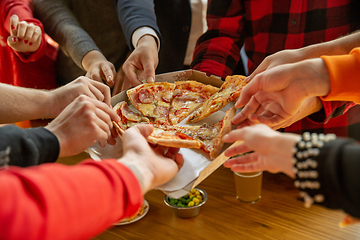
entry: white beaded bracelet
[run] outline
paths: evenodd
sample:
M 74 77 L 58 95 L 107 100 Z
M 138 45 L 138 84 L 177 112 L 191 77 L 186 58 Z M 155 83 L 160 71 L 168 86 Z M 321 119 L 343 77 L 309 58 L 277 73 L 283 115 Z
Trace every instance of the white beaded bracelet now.
M 319 174 L 317 170 L 318 165 L 317 158 L 320 154 L 320 150 L 324 145 L 324 143 L 337 139 L 335 134 L 327 134 L 319 133 L 321 134 L 305 132 L 302 136 L 301 140 L 297 143 L 293 151 L 294 155 L 293 162 L 294 166 L 293 170 L 296 177 L 294 184 L 297 188 L 301 189 L 300 196 L 304 198 L 304 205 L 308 208 L 315 202 L 319 203 L 324 201 L 324 196 L 318 192 L 320 192 L 321 185 L 318 180 Z

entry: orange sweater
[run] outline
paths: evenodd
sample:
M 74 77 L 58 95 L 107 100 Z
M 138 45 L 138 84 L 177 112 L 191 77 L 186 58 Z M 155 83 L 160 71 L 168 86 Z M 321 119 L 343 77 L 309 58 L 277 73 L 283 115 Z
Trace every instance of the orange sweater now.
M 90 160 L 74 166 L 70 166 L 54 163 L 50 163 L 27 168 L 11 167 L 7 169 L 0 170 L 0 239 L 81 239 L 89 239 L 99 234 L 118 220 L 135 214 L 142 202 L 143 198 L 140 185 L 134 174 L 128 168 L 114 160 L 108 160 L 97 162 Z
M 325 101 L 334 101 L 338 100 L 347 101 L 352 101 L 360 104 L 360 48 L 354 48 L 348 55 L 332 56 L 324 56 L 320 57 L 325 61 L 329 72 L 331 85 L 331 89 L 329 95 L 320 98 Z

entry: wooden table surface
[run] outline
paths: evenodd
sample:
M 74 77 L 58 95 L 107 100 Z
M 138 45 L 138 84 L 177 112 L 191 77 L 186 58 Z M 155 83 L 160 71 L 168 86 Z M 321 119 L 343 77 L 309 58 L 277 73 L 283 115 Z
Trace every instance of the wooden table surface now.
M 175 216 L 172 211 L 164 202 L 164 195 L 161 191 L 153 190 L 147 193 L 145 197 L 150 206 L 147 215 L 140 220 L 131 224 L 112 227 L 93 239 L 100 240 L 125 239 L 254 239 L 360 239 L 360 224 L 344 228 L 339 228 L 339 223 L 345 214 L 339 210 L 330 210 L 323 207 L 314 205 L 307 210 L 298 195 L 299 191 L 293 186 L 293 180 L 282 174 L 276 174 L 264 173 L 263 180 L 262 196 L 261 200 L 254 204 L 242 203 L 235 198 L 235 189 L 233 173 L 222 166 L 201 183 L 198 187 L 206 191 L 208 195 L 208 200 L 202 207 L 199 215 L 189 219 L 182 219 Z M 74 164 L 88 156 L 85 154 L 81 154 L 75 157 L 61 159 L 57 162 L 68 164 Z

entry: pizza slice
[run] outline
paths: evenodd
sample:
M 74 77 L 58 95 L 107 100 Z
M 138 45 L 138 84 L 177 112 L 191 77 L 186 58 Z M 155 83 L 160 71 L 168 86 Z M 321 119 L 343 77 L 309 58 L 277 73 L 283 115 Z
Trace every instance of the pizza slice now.
M 113 108 L 116 113 L 120 116 L 120 120 L 121 121 L 117 122 L 114 121 L 114 125 L 119 134 L 122 135 L 126 129 L 138 124 L 150 124 L 150 123 L 149 119 L 141 115 L 141 113 L 136 112 L 131 109 L 125 101 L 121 102 L 117 103 Z
M 178 125 L 168 126 L 163 126 L 161 127 L 167 130 L 174 130 L 180 132 L 189 136 L 196 140 L 199 140 L 201 143 L 200 151 L 201 150 L 209 155 L 211 159 L 215 159 L 219 154 L 222 149 L 224 143 L 221 138 L 226 134 L 230 132 L 232 128 L 232 124 L 231 121 L 234 116 L 236 112 L 235 106 L 226 111 L 224 118 L 220 121 L 214 124 L 204 124 L 196 126 L 182 126 Z
M 144 116 L 148 118 L 152 123 L 161 124 L 168 124 L 169 110 L 170 106 L 173 96 L 173 91 L 175 87 L 175 83 L 161 82 L 156 83 L 149 83 L 140 85 L 127 91 L 127 94 L 131 102 L 136 109 Z
M 166 130 L 155 127 L 152 133 L 147 139 L 147 141 L 153 144 L 158 144 L 163 146 L 181 148 L 201 148 L 201 142 L 187 135 L 182 133 L 175 130 Z M 123 101 L 118 103 L 114 107 L 115 112 L 119 115 L 121 120 L 118 122 L 113 121 L 115 128 L 120 135 L 122 135 L 126 129 L 138 124 L 151 124 L 149 119 L 134 111 Z
M 213 95 L 207 100 L 206 100 L 204 104 L 196 110 L 189 116 L 188 123 L 192 123 L 197 122 L 226 106 L 229 103 L 239 97 L 240 93 L 242 89 L 246 84 L 245 80 L 246 76 L 236 75 L 226 77 L 225 81 L 220 88 L 218 92 Z
M 173 100 L 172 100 L 169 112 L 169 118 L 170 122 L 174 125 L 179 123 L 200 106 L 208 99 L 220 89 L 211 85 L 207 85 L 196 81 L 179 81 L 175 83 L 176 87 L 175 87 L 173 95 Z

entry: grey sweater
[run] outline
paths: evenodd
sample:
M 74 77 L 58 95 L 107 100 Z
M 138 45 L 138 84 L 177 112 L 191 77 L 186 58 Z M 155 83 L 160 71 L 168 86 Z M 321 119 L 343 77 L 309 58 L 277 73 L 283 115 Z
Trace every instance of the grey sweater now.
M 57 80 L 59 85 L 63 85 L 86 73 L 83 69 L 81 63 L 85 54 L 92 50 L 98 50 L 102 52 L 108 61 L 112 62 L 117 70 L 121 67 L 129 52 L 129 49 L 116 13 L 116 0 L 33 0 L 35 14 L 42 22 L 45 28 L 45 32 L 57 42 L 59 43 L 61 50 L 59 53 L 57 61 Z

